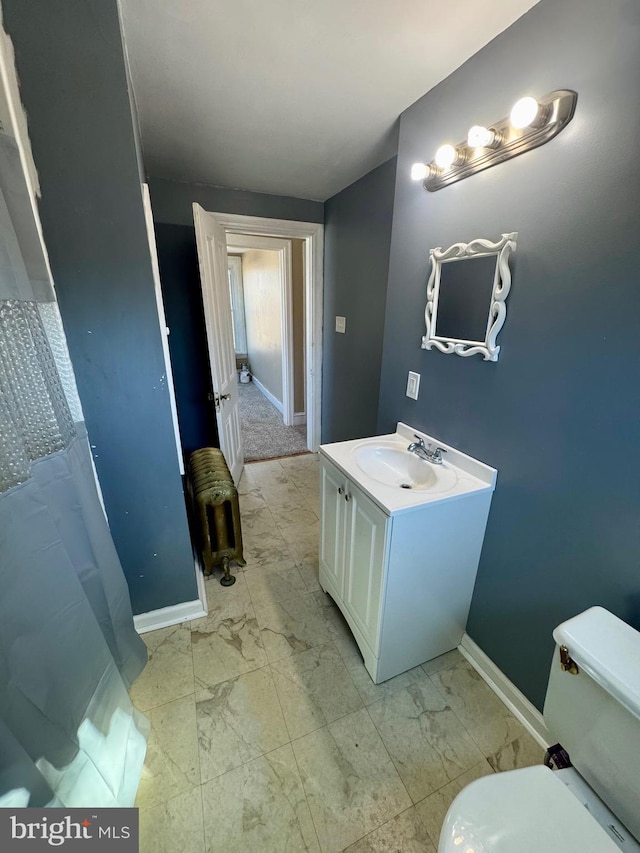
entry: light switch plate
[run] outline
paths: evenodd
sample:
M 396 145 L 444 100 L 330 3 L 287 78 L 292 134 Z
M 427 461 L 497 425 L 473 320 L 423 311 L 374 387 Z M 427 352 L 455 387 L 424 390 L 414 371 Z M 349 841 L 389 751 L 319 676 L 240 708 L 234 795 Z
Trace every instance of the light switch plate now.
M 417 400 L 419 391 L 420 379 L 420 374 L 410 371 L 409 370 L 407 384 L 406 395 L 410 398 Z
M 335 331 L 341 333 L 346 333 L 346 318 L 342 316 L 336 316 L 335 321 Z

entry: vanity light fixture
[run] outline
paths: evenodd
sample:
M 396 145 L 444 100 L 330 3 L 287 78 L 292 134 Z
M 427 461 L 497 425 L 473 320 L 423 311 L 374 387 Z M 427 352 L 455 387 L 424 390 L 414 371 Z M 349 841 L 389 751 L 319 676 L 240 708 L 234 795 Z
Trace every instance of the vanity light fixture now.
M 414 180 L 422 180 L 424 189 L 432 192 L 544 144 L 557 135 L 573 118 L 578 93 L 570 90 L 557 90 L 539 98 L 525 96 L 514 104 L 509 116 L 488 126 L 475 125 L 470 128 L 466 140 L 456 145 L 446 144 L 438 147 L 434 160 L 429 164 L 417 163 L 412 167 L 411 176 Z
M 425 163 L 417 162 L 412 165 L 411 172 L 411 176 L 412 180 L 424 180 L 429 174 L 429 167 Z
M 469 148 L 497 148 L 500 144 L 503 138 L 492 128 L 488 128 L 474 124 L 469 130 L 467 136 L 467 144 Z
M 464 153 L 457 148 L 450 144 L 444 144 L 437 149 L 435 156 L 435 164 L 439 169 L 446 170 L 455 165 L 461 165 L 464 161 L 466 159 Z
M 521 130 L 530 127 L 540 127 L 544 125 L 548 119 L 549 113 L 548 109 L 544 107 L 534 98 L 530 96 L 525 96 L 517 101 L 512 108 L 510 115 L 510 123 L 513 128 Z

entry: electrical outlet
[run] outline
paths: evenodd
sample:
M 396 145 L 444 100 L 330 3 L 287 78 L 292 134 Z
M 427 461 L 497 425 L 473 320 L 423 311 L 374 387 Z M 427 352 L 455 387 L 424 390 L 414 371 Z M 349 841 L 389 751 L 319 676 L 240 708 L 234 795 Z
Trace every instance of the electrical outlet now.
M 336 316 L 335 321 L 335 331 L 341 333 L 346 333 L 346 318 L 342 316 Z
M 420 379 L 420 374 L 410 371 L 409 370 L 406 392 L 406 396 L 415 400 L 417 400 L 419 391 Z

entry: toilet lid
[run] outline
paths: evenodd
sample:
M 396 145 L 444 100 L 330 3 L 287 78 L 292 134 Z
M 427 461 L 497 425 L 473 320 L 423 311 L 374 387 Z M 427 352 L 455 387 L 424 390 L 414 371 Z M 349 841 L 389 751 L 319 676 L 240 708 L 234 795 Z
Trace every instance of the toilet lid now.
M 620 848 L 612 841 L 603 828 L 551 770 L 543 765 L 484 777 L 468 785 L 452 803 L 443 825 L 438 853 L 530 853 L 620 853 Z

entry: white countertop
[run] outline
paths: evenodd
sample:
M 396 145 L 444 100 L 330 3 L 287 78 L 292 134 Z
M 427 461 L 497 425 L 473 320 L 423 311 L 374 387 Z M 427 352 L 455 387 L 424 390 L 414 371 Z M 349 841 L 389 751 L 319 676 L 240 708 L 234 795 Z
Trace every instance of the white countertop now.
M 455 500 L 475 492 L 493 491 L 495 487 L 497 470 L 422 432 L 400 422 L 395 433 L 367 438 L 321 445 L 319 451 L 361 488 L 384 512 L 390 515 L 413 511 L 427 504 Z M 387 485 L 366 474 L 358 464 L 354 452 L 364 445 L 382 445 L 405 451 L 410 443 L 415 441 L 414 435 L 422 437 L 424 441 L 445 449 L 447 453 L 441 467 L 444 471 L 456 473 L 455 483 L 450 488 L 418 489 L 404 489 L 398 486 Z M 425 466 L 434 464 L 424 460 Z

